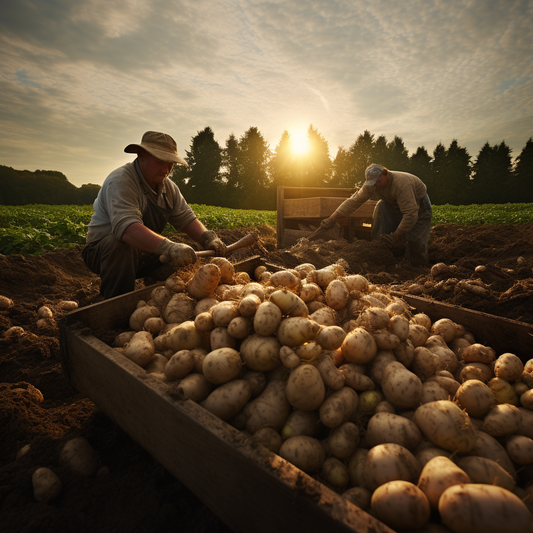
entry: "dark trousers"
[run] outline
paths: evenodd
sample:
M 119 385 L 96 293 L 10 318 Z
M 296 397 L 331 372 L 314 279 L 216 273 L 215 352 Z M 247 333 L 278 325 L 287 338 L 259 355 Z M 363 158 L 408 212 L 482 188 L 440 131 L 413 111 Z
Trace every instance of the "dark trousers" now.
M 418 219 L 414 227 L 409 230 L 406 234 L 406 257 L 414 266 L 426 266 L 428 263 L 428 251 L 427 244 L 430 236 L 432 216 L 432 208 L 430 200 L 427 194 L 421 201 L 418 213 Z M 381 200 L 376 205 L 373 216 L 371 236 L 372 240 L 378 239 L 383 234 L 389 234 L 394 232 L 398 227 L 403 217 L 403 215 L 398 207 L 390 205 Z
M 82 251 L 82 257 L 85 263 L 91 271 L 100 276 L 101 280 L 100 294 L 106 299 L 133 291 L 135 287 L 135 280 L 147 276 L 163 281 L 176 271 L 168 264 L 161 263 L 156 255 L 141 251 L 117 239 L 111 234 L 95 242 L 87 244 Z

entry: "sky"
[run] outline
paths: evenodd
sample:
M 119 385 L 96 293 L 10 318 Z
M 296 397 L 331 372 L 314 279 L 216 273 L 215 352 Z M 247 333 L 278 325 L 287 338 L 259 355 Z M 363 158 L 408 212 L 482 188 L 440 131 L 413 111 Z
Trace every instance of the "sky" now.
M 475 158 L 484 144 L 507 143 L 516 158 L 533 134 L 533 0 L 15 0 L 3 0 L 0 6 L 0 164 L 20 170 L 57 170 L 76 186 L 89 183 L 101 185 L 108 173 L 135 157 L 122 151 L 127 144 L 138 143 L 146 130 L 164 131 L 178 141 L 178 153 L 184 158 L 194 136 L 209 125 L 222 148 L 231 133 L 240 139 L 251 126 L 257 128 L 274 151 L 286 129 L 295 139 L 312 125 L 327 142 L 332 160 L 341 146 L 348 149 L 365 130 L 388 139 L 401 136 L 410 155 L 423 145 L 431 155 L 439 142 L 447 147 L 454 139 Z

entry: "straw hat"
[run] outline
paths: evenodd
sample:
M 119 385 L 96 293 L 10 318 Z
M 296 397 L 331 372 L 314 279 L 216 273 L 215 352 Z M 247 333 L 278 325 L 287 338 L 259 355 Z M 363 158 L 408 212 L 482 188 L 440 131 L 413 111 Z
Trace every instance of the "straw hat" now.
M 155 157 L 160 160 L 187 166 L 186 161 L 177 155 L 177 144 L 173 138 L 167 134 L 153 131 L 147 131 L 142 138 L 141 143 L 137 144 L 130 144 L 123 150 L 127 153 L 138 153 L 139 148 L 142 148 Z

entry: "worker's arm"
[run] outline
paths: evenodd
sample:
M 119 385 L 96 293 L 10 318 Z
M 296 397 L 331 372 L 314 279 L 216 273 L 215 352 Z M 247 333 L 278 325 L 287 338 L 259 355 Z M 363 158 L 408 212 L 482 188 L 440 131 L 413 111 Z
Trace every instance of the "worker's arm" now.
M 155 253 L 156 248 L 164 238 L 160 235 L 154 232 L 141 223 L 131 223 L 126 229 L 123 234 L 122 239 L 123 241 L 133 247 L 146 252 Z

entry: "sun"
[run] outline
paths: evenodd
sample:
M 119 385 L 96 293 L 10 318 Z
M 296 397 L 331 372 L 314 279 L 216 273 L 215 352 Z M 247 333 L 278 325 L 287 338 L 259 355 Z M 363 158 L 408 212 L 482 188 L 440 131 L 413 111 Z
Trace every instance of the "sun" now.
M 296 155 L 302 155 L 309 151 L 309 144 L 306 132 L 301 130 L 297 130 L 292 132 L 290 137 L 291 139 L 291 148 L 292 152 Z

